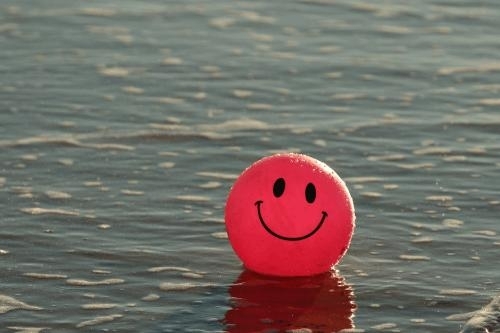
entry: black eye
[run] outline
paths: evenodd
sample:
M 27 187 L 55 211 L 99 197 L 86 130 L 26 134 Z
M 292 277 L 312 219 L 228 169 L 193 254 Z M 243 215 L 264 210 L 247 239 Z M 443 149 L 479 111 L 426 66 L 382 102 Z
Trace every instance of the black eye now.
M 274 196 L 278 198 L 279 197 L 284 193 L 285 187 L 285 180 L 282 178 L 278 178 L 275 182 L 273 188 L 273 192 Z
M 309 203 L 313 203 L 316 197 L 316 191 L 315 187 L 312 183 L 308 183 L 305 189 L 305 193 L 306 201 Z

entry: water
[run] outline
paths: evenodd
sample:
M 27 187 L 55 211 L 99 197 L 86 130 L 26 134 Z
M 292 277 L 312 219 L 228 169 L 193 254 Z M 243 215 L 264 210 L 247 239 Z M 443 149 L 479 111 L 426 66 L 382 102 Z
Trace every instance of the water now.
M 411 3 L 393 0 L 380 3 L 319 0 L 291 1 L 84 1 L 3 1 L 0 5 L 0 288 L 0 324 L 4 332 L 35 332 L 102 331 L 121 332 L 238 331 L 293 327 L 328 331 L 353 326 L 356 332 L 459 332 L 469 317 L 459 315 L 479 310 L 498 294 L 499 213 L 500 127 L 499 3 L 492 1 L 473 2 L 428 0 Z M 354 198 L 358 225 L 349 252 L 333 274 L 304 280 L 276 281 L 246 272 L 232 251 L 224 234 L 223 211 L 226 195 L 236 176 L 253 161 L 277 151 L 299 151 L 329 163 L 346 181 Z

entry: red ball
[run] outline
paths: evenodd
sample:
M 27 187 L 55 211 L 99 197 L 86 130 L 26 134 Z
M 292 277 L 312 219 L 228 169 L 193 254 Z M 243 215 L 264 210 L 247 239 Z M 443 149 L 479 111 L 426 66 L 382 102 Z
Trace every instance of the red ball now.
M 353 201 L 343 180 L 327 165 L 311 157 L 301 154 L 290 153 L 268 156 L 256 162 L 242 172 L 230 191 L 226 202 L 225 213 L 226 230 L 232 247 L 247 268 L 262 274 L 281 276 L 306 276 L 326 272 L 339 262 L 349 247 L 355 225 L 355 217 Z

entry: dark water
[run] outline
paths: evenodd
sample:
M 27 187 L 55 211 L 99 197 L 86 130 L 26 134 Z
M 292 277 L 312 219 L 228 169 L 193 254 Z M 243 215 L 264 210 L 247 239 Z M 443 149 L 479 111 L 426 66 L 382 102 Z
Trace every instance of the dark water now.
M 313 331 L 332 331 L 355 326 L 350 332 L 458 332 L 470 316 L 458 316 L 484 307 L 499 292 L 500 134 L 500 38 L 500 5 L 494 1 L 395 1 L 373 2 L 316 0 L 294 1 L 6 1 L 0 3 L 0 322 L 1 332 L 103 332 L 256 331 L 270 329 L 308 328 Z M 224 230 L 223 211 L 226 195 L 236 176 L 253 161 L 277 151 L 300 151 L 328 163 L 348 182 L 357 210 L 357 228 L 349 252 L 333 274 L 284 281 L 256 276 L 244 270 L 228 244 Z M 498 312 L 491 325 L 498 329 Z

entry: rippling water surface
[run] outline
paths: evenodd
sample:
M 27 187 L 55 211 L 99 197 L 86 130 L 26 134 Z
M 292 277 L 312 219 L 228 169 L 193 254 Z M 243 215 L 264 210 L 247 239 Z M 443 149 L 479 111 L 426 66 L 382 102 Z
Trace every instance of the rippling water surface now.
M 3 1 L 0 5 L 0 324 L 2 332 L 142 332 L 217 331 L 246 332 L 300 328 L 327 332 L 350 328 L 349 332 L 458 332 L 472 315 L 462 315 L 486 307 L 492 320 L 471 324 L 498 330 L 499 313 L 494 298 L 499 293 L 500 131 L 499 3 L 492 1 L 428 0 L 411 3 L 397 0 L 375 2 L 315 0 L 293 1 L 33 1 Z M 257 276 L 245 270 L 229 246 L 223 222 L 224 200 L 233 181 L 246 166 L 263 156 L 280 151 L 302 152 L 329 163 L 346 181 L 356 204 L 357 228 L 349 252 L 333 273 L 316 277 L 286 280 Z

